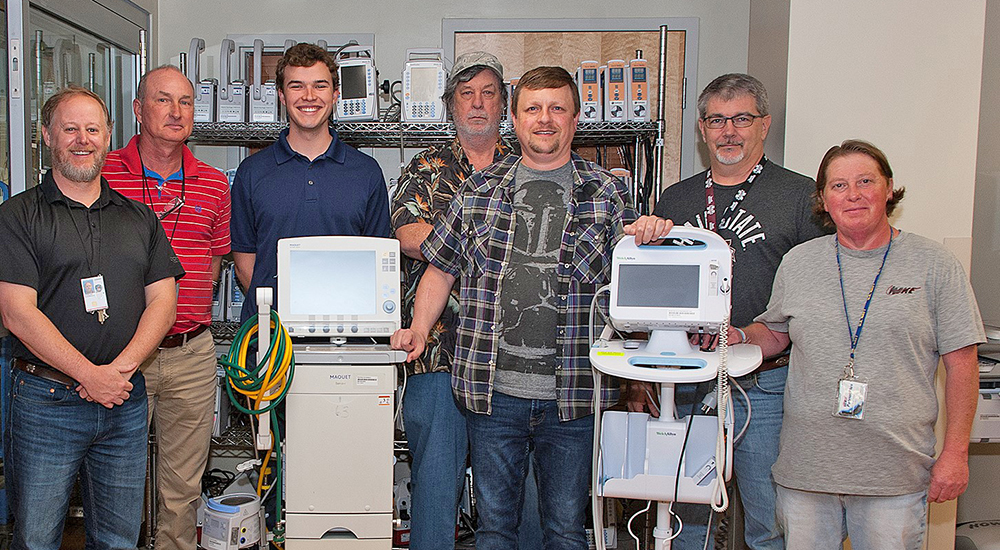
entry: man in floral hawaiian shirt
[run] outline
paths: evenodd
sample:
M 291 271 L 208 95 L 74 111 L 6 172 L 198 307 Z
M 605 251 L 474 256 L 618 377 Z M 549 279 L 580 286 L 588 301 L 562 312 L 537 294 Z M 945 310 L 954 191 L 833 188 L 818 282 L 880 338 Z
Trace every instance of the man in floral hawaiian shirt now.
M 512 148 L 500 139 L 499 126 L 507 96 L 501 63 L 493 55 L 483 52 L 472 52 L 459 57 L 454 64 L 443 98 L 456 128 L 456 138 L 449 143 L 431 147 L 417 154 L 402 173 L 392 206 L 392 228 L 406 257 L 403 303 L 404 326 L 409 326 L 417 286 L 428 264 L 419 247 L 464 180 L 475 171 L 481 170 L 510 153 Z M 458 287 L 456 283 L 444 312 L 432 330 L 426 351 L 414 361 L 406 364 L 408 380 L 402 407 L 408 443 L 413 459 L 411 465 L 411 547 L 420 550 L 454 548 L 457 505 L 465 473 L 468 445 L 465 420 L 452 395 L 450 379 L 455 347 L 454 328 L 458 313 Z

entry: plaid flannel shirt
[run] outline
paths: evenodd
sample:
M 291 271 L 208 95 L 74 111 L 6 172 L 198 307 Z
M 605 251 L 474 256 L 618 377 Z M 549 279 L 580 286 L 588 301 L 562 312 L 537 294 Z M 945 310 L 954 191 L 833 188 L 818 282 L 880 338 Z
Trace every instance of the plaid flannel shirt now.
M 500 322 L 501 308 L 499 302 L 503 273 L 510 259 L 514 235 L 512 199 L 516 169 L 521 157 L 511 155 L 467 180 L 420 249 L 430 263 L 460 280 L 461 311 L 457 329 L 457 340 L 452 380 L 453 390 L 460 403 L 472 412 L 490 414 L 498 341 L 496 329 Z M 573 153 L 573 190 L 562 235 L 557 272 L 559 301 L 558 311 L 556 383 L 560 420 L 573 420 L 593 413 L 593 381 L 589 358 L 589 310 L 595 291 L 610 280 L 611 261 L 614 244 L 624 235 L 622 226 L 634 220 L 636 214 L 626 201 L 627 193 L 623 182 L 605 170 Z M 608 381 L 602 384 L 602 404 L 606 405 L 617 398 L 617 385 Z

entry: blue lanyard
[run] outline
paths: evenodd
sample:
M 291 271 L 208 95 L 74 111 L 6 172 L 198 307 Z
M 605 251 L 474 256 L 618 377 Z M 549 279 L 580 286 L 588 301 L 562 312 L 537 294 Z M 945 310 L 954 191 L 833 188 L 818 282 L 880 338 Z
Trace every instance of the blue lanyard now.
M 867 297 L 860 320 L 856 329 L 852 334 L 851 330 L 849 316 L 847 308 L 846 295 L 844 288 L 843 276 L 840 255 L 839 238 L 835 237 L 836 249 L 836 256 L 845 315 L 851 343 L 850 361 L 845 368 L 845 376 L 849 377 L 853 377 L 853 369 L 856 351 L 863 327 L 873 296 L 878 281 L 884 268 L 886 261 L 893 239 L 892 229 L 890 226 L 890 239 L 882 260 L 879 270 L 875 277 Z

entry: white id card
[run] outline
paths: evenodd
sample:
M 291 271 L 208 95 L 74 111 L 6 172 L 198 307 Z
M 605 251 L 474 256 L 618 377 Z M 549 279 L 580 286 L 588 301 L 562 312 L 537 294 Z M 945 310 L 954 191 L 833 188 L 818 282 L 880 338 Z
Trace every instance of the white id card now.
M 863 419 L 865 401 L 867 389 L 867 383 L 856 378 L 843 378 L 839 380 L 837 404 L 835 411 L 833 413 L 834 416 L 859 420 Z
M 108 309 L 108 303 L 104 280 L 102 275 L 96 275 L 98 276 L 81 279 L 81 283 L 86 311 L 90 313 L 97 311 Z

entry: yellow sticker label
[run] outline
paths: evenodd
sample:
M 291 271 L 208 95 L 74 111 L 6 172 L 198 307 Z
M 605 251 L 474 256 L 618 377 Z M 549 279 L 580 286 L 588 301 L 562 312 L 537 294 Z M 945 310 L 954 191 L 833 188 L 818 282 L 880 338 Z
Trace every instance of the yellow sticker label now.
M 625 356 L 624 352 L 602 351 L 600 351 L 596 353 L 599 356 Z

